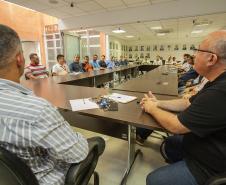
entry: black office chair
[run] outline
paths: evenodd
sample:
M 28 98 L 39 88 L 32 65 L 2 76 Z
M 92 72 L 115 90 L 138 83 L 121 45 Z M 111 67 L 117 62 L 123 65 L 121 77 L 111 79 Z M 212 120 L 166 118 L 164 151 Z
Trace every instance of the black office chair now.
M 19 158 L 14 154 L 1 147 L 0 148 L 0 185 L 39 185 L 39 184 L 35 176 L 29 167 Z M 94 174 L 94 185 L 99 185 L 99 177 L 98 173 L 94 171 L 98 161 L 99 156 L 103 153 L 104 147 L 102 151 L 98 151 L 98 145 L 94 143 L 92 146 L 89 146 L 90 150 L 88 155 L 85 160 L 84 160 L 78 164 L 72 164 L 66 176 L 65 183 L 65 185 L 87 185 L 92 175 Z
M 211 178 L 207 181 L 205 185 L 226 185 L 226 172 L 221 174 L 220 174 Z

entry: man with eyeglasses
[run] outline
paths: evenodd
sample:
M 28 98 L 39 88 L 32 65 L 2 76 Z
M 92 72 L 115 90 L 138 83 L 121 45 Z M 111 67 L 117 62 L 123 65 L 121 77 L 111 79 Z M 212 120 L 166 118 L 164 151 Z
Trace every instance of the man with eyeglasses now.
M 184 99 L 180 99 L 167 101 L 161 101 L 156 99 L 156 98 L 151 92 L 142 99 L 141 104 L 142 109 L 153 116 L 163 128 L 176 135 L 168 137 L 165 142 L 162 152 L 164 153 L 167 160 L 170 164 L 153 171 L 147 177 L 147 185 L 204 185 L 210 178 L 225 172 L 226 168 L 226 116 L 225 112 L 226 108 L 226 31 L 221 30 L 212 33 L 207 36 L 205 40 L 201 43 L 199 48 L 195 49 L 195 56 L 194 69 L 202 76 L 208 79 L 209 81 L 203 88 L 202 90 L 188 100 Z M 178 115 L 174 114 L 168 111 L 180 112 Z

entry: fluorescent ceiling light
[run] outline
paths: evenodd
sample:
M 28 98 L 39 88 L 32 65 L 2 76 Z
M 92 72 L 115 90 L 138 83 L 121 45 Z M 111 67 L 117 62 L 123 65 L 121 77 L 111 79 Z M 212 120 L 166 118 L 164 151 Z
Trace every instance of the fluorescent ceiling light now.
M 111 31 L 114 33 L 125 33 L 126 31 L 119 28 L 118 29 Z
M 160 26 L 155 26 L 150 28 L 153 30 L 159 30 L 163 28 Z
M 81 36 L 81 38 L 97 38 L 101 36 L 99 35 L 92 35 L 88 36 Z
M 204 31 L 202 30 L 194 30 L 190 33 L 195 34 L 202 33 Z
M 167 34 L 165 33 L 157 33 L 157 36 L 165 36 Z
M 131 35 L 129 35 L 125 37 L 129 38 L 133 38 L 135 36 Z
M 93 29 L 85 29 L 83 30 L 75 30 L 75 34 L 76 33 L 84 32 L 89 31 Z

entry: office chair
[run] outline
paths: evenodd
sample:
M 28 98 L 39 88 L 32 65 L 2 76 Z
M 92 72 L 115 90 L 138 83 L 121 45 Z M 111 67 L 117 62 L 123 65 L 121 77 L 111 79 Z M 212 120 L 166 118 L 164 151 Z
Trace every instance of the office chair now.
M 14 154 L 1 147 L 0 148 L 0 185 L 39 185 L 39 184 L 35 176 L 30 168 L 19 158 Z M 103 153 L 104 149 L 104 148 L 100 151 L 98 151 L 98 145 L 94 143 L 92 146 L 89 146 L 90 149 L 88 155 L 85 160 L 77 164 L 72 164 L 66 176 L 65 183 L 65 185 L 87 185 L 92 175 L 94 174 L 94 185 L 99 185 L 99 177 L 98 173 L 94 171 L 98 161 L 99 156 Z M 105 147 L 105 142 L 104 145 Z
M 208 180 L 205 185 L 226 185 L 226 172 L 221 174 L 220 174 L 213 177 Z

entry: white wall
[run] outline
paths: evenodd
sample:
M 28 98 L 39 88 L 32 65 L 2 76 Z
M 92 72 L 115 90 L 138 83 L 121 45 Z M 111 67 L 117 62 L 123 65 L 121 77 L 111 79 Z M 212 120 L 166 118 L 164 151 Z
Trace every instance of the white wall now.
M 42 63 L 40 53 L 40 46 L 39 42 L 29 41 L 22 41 L 21 44 L 22 42 L 23 55 L 24 53 L 25 61 L 25 66 L 28 66 L 30 64 L 30 60 L 29 55 L 32 53 L 37 53 L 38 57 L 39 55 L 40 63 Z

